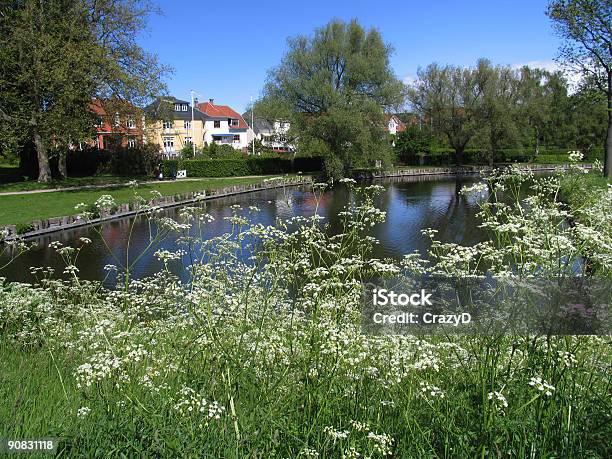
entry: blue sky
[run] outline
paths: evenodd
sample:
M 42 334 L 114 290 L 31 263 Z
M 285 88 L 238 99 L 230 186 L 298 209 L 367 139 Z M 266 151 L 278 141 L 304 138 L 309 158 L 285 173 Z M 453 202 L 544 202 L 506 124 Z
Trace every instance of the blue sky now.
M 349 20 L 356 17 L 365 27 L 376 27 L 395 49 L 391 62 L 398 77 L 407 81 L 416 74 L 417 68 L 433 62 L 472 66 L 479 57 L 486 57 L 498 64 L 516 65 L 525 63 L 551 68 L 559 43 L 545 14 L 546 0 L 408 0 L 380 1 L 304 0 L 300 1 L 180 0 L 157 0 L 164 15 L 152 17 L 140 41 L 148 51 L 156 53 L 161 61 L 174 67 L 174 73 L 168 80 L 170 94 L 188 100 L 190 88 L 196 90 L 202 99 L 214 98 L 216 103 L 229 105 L 241 112 L 248 103 L 250 96 L 259 97 L 269 68 L 278 65 L 286 49 L 286 37 L 306 34 L 334 19 Z

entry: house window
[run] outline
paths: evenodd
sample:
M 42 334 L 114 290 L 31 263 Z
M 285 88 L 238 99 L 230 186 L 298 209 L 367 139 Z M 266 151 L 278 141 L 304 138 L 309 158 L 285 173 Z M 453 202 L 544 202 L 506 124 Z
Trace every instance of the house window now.
M 171 129 L 173 125 L 173 122 L 171 121 L 164 121 L 163 124 L 163 128 L 166 129 Z
M 239 124 L 239 120 L 237 119 L 228 119 L 230 127 L 231 126 L 238 126 Z
M 234 135 L 233 138 L 234 142 L 239 142 L 240 140 L 240 135 Z
M 104 121 L 102 117 L 99 117 L 97 122 L 96 127 L 102 128 L 104 125 Z
M 177 111 L 181 111 L 181 104 L 175 104 L 174 110 Z
M 118 113 L 116 114 L 115 115 L 114 120 L 114 124 L 115 126 L 119 126 L 120 124 L 120 117 Z
M 127 122 L 127 126 L 129 129 L 133 129 L 135 128 L 135 124 L 134 120 L 130 118 Z
M 220 120 L 215 120 L 214 123 L 214 128 L 219 128 L 221 127 L 221 123 Z
M 189 145 L 192 144 L 192 137 L 185 137 L 185 145 Z
M 184 129 L 187 130 L 191 129 L 191 122 L 189 121 L 184 121 Z
M 128 147 L 131 148 L 135 148 L 136 146 L 136 139 L 134 138 L 129 138 L 128 141 Z
M 167 151 L 171 151 L 175 148 L 174 147 L 173 137 L 164 137 L 163 140 L 163 145 L 165 150 Z
M 182 107 L 182 111 L 186 112 L 188 110 L 188 106 L 187 104 L 183 104 Z

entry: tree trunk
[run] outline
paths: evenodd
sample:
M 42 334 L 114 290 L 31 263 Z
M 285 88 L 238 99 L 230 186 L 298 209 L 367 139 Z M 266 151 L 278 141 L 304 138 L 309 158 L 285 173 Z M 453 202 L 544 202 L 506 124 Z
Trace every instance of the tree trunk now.
M 67 167 L 67 152 L 63 152 L 59 154 L 58 161 L 58 170 L 60 175 L 62 179 L 64 179 L 68 178 Z
M 464 152 L 465 148 L 463 147 L 456 147 L 455 150 L 455 159 L 456 165 L 463 165 L 464 161 Z
M 44 143 L 40 134 L 36 128 L 34 128 L 33 138 L 36 149 L 39 169 L 38 182 L 51 182 L 51 174 L 47 152 Z
M 607 101 L 608 109 L 608 124 L 605 147 L 604 158 L 604 168 L 603 173 L 604 177 L 608 178 L 612 178 L 612 90 L 609 83 L 608 98 L 607 96 L 608 102 Z

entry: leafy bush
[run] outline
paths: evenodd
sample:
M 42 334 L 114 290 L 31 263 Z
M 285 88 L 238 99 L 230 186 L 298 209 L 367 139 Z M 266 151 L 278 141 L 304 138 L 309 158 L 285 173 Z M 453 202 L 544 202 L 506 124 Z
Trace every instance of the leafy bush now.
M 419 154 L 428 154 L 431 150 L 431 146 L 433 139 L 431 133 L 425 130 L 419 130 L 419 128 L 415 126 L 407 126 L 406 130 L 398 134 L 395 140 L 395 146 L 394 148 L 397 156 L 400 161 L 406 164 L 412 164 L 419 160 Z
M 20 235 L 23 234 L 27 233 L 34 230 L 34 226 L 31 224 L 17 224 L 16 227 L 16 233 Z
M 186 143 L 183 147 L 180 152 L 180 155 L 181 159 L 190 159 L 194 158 L 194 152 L 193 145 L 190 143 Z
M 121 147 L 113 150 L 100 150 L 93 148 L 78 150 L 72 150 L 68 152 L 66 157 L 68 173 L 69 176 L 89 176 L 104 173 L 108 173 L 122 176 L 151 175 L 158 157 L 157 145 L 145 145 L 134 148 L 125 148 Z M 57 159 L 57 153 L 52 162 L 52 167 L 56 169 Z

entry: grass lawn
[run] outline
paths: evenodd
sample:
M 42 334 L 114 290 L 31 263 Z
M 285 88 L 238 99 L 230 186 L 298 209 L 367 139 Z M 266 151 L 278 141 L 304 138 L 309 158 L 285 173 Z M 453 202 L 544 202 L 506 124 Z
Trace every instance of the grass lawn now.
M 111 194 L 119 204 L 130 202 L 134 199 L 134 190 L 130 187 L 124 186 L 119 188 L 88 190 L 65 190 L 56 192 L 38 193 L 19 195 L 0 196 L 0 226 L 11 224 L 27 224 L 34 220 L 76 214 L 75 207 L 78 203 L 92 204 L 102 195 Z M 253 184 L 260 183 L 265 177 L 237 177 L 235 178 L 208 178 L 199 180 L 164 182 L 151 184 L 139 185 L 137 189 L 138 194 L 144 197 L 149 197 L 152 190 L 157 190 L 163 195 L 174 195 L 189 192 L 235 185 Z
M 576 177 L 572 176 L 566 177 L 561 184 L 561 197 L 570 207 L 580 214 L 582 208 L 587 208 L 593 205 L 600 197 L 600 192 L 604 190 L 612 184 L 612 180 L 593 172 Z
M 130 177 L 110 175 L 98 175 L 100 176 L 78 177 L 73 177 L 63 180 L 56 180 L 46 183 L 40 183 L 34 180 L 24 181 L 4 181 L 0 180 L 0 193 L 5 192 L 26 191 L 75 187 L 93 185 L 117 184 L 126 183 L 131 180 L 146 181 L 154 179 L 150 176 L 134 177 Z

